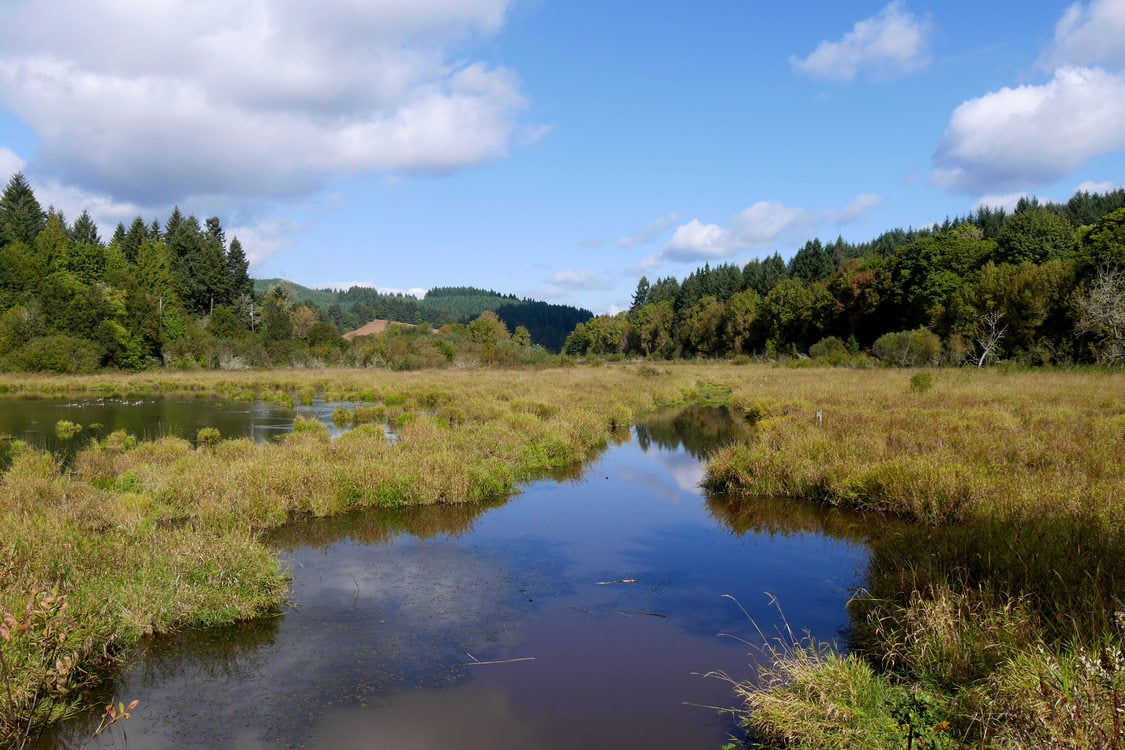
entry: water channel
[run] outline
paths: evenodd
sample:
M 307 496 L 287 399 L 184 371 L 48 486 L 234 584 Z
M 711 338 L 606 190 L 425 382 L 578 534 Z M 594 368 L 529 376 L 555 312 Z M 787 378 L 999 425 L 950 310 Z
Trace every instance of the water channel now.
M 742 607 L 768 635 L 784 627 L 777 602 L 792 630 L 842 642 L 848 622 L 844 604 L 861 581 L 867 558 L 864 518 L 769 502 L 737 503 L 705 496 L 698 487 L 706 452 L 731 433 L 722 413 L 697 409 L 640 426 L 573 477 L 535 482 L 508 501 L 489 507 L 450 506 L 363 513 L 291 524 L 270 537 L 292 574 L 291 605 L 277 618 L 230 628 L 184 633 L 148 642 L 106 691 L 106 698 L 142 701 L 125 728 L 129 748 L 486 748 L 490 750 L 588 748 L 718 748 L 739 731 L 732 716 L 712 709 L 736 704 L 729 683 L 705 673 L 720 671 L 740 680 L 753 677 L 755 653 L 740 639 L 759 640 Z M 258 404 L 194 403 L 200 422 L 176 415 L 178 435 L 242 412 L 243 430 L 227 422 L 222 434 L 275 434 L 293 421 L 293 411 Z M 87 741 L 94 717 L 60 729 L 45 747 L 75 747 Z M 121 733 L 98 738 L 84 747 L 120 747 Z M 124 427 L 100 415 L 104 429 Z

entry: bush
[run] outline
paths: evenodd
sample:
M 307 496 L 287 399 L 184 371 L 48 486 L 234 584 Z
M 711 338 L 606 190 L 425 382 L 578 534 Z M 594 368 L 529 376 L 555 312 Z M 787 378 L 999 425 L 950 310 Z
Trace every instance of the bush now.
M 919 372 L 911 376 L 910 388 L 912 392 L 920 395 L 931 389 L 933 384 L 933 377 L 931 372 Z
M 845 344 L 838 338 L 834 336 L 829 336 L 810 346 L 808 352 L 809 356 L 816 361 L 827 364 L 837 365 L 846 363 L 851 356 Z
M 201 447 L 213 448 L 220 442 L 221 438 L 220 432 L 217 428 L 211 427 L 205 427 L 198 430 L 197 435 L 197 445 Z
M 99 365 L 101 356 L 95 344 L 87 340 L 64 335 L 52 335 L 33 339 L 17 351 L 13 357 L 13 363 L 18 369 L 26 371 L 44 371 L 62 374 L 87 374 L 93 372 Z
M 913 331 L 905 331 L 886 334 L 877 339 L 873 347 L 874 354 L 884 364 L 900 367 L 915 367 L 932 366 L 939 362 L 942 352 L 941 338 L 923 327 Z

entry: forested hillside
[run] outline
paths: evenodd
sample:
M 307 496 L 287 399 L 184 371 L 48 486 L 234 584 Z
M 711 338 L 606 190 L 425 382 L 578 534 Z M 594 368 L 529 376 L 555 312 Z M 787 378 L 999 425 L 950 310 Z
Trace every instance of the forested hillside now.
M 106 242 L 88 213 L 84 212 L 71 224 L 60 212 L 43 209 L 22 174 L 13 174 L 0 198 L 0 368 L 11 370 L 85 372 L 101 367 L 140 369 L 157 364 L 196 361 L 204 332 L 194 321 L 207 315 L 217 337 L 236 337 L 262 319 L 262 310 L 255 309 L 247 261 L 237 237 L 228 242 L 218 217 L 201 221 L 176 209 L 163 225 L 137 217 L 128 228 L 120 224 Z
M 392 367 L 426 366 L 466 356 L 485 361 L 517 361 L 540 354 L 531 352 L 533 343 L 557 352 L 573 327 L 592 317 L 591 312 L 472 289 L 435 290 L 424 300 L 357 287 L 343 292 L 309 290 L 289 282 L 263 282 L 259 293 L 248 275 L 248 261 L 237 237 L 227 238 L 219 218 L 184 216 L 177 207 L 164 222 L 137 217 L 105 239 L 87 211 L 71 222 L 60 212 L 42 207 L 23 174 L 13 174 L 0 197 L 0 370 L 82 373 L 106 367 L 135 370 L 159 366 L 190 368 L 376 363 Z M 375 318 L 450 327 L 443 346 L 394 333 L 379 345 L 348 346 L 340 335 Z M 473 329 L 469 325 L 490 309 L 500 314 Z M 503 352 L 488 342 L 494 338 L 513 350 Z
M 787 263 L 777 254 L 740 266 L 706 266 L 683 278 L 640 279 L 629 311 L 613 316 L 601 316 L 578 326 L 564 344 L 567 354 L 650 356 L 665 358 L 751 354 L 803 356 L 842 363 L 866 350 L 894 365 L 985 363 L 1004 357 L 1028 364 L 1099 362 L 1113 365 L 1125 362 L 1125 189 L 1105 194 L 1076 193 L 1065 205 L 1022 199 L 1012 213 L 990 208 L 922 230 L 890 230 L 868 243 L 808 241 Z
M 450 324 L 467 324 L 487 311 L 495 312 L 501 321 L 512 331 L 522 326 L 529 332 L 532 342 L 556 353 L 560 351 L 567 336 L 579 324 L 593 317 L 590 311 L 567 306 L 526 299 L 472 287 L 442 287 L 429 290 L 422 300 L 404 293 L 385 293 L 372 288 L 355 286 L 343 291 L 309 289 L 288 281 L 273 279 L 255 281 L 255 288 L 262 295 L 279 286 L 298 303 L 310 303 L 319 307 L 327 320 L 331 322 L 342 332 L 354 330 L 376 318 L 437 328 Z

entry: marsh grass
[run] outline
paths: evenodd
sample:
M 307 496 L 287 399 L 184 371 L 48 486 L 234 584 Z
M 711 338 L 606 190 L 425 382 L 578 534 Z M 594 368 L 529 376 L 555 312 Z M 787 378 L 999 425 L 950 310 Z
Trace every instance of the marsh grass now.
M 570 472 L 608 444 L 624 438 L 639 415 L 661 407 L 705 402 L 725 405 L 748 426 L 747 437 L 710 457 L 707 485 L 735 495 L 715 510 L 753 524 L 767 522 L 734 507 L 762 497 L 805 500 L 907 519 L 908 525 L 852 529 L 871 543 L 870 596 L 853 603 L 853 653 L 842 656 L 816 643 L 777 654 L 772 671 L 744 690 L 749 720 L 766 740 L 831 747 L 834 726 L 862 726 L 875 747 L 893 721 L 937 742 L 1016 744 L 1015 738 L 1106 738 L 1116 731 L 1100 708 L 1118 689 L 1090 670 L 1120 644 L 1114 604 L 1125 596 L 1125 375 L 1111 373 L 935 371 L 930 389 L 911 391 L 911 372 L 714 365 L 605 364 L 547 370 L 164 372 L 86 377 L 0 377 L 0 391 L 24 397 L 176 393 L 264 399 L 289 404 L 312 397 L 349 404 L 354 428 L 334 440 L 320 423 L 299 419 L 284 440 L 258 445 L 247 439 L 209 441 L 198 447 L 175 437 L 143 442 L 121 432 L 96 440 L 64 470 L 53 456 L 21 447 L 0 480 L 0 608 L 15 613 L 25 607 L 31 592 L 58 589 L 90 633 L 76 640 L 75 663 L 89 674 L 144 634 L 260 616 L 279 607 L 286 591 L 276 557 L 260 540 L 295 519 L 330 516 L 373 506 L 407 512 L 424 504 L 495 503 L 535 477 Z M 33 695 L 41 678 L 21 667 L 10 681 L 19 695 Z M 26 665 L 34 652 L 13 639 L 3 653 Z M 1037 698 L 1049 687 L 1066 698 Z M 4 720 L 27 712 L 9 705 Z M 395 439 L 384 437 L 383 423 L 394 425 Z M 66 687 L 60 705 L 75 695 Z
M 0 743 L 26 727 L 49 723 L 72 711 L 82 691 L 141 637 L 182 628 L 215 625 L 268 615 L 283 604 L 287 585 L 276 555 L 261 539 L 293 519 L 330 516 L 370 507 L 403 509 L 433 504 L 488 504 L 506 497 L 535 477 L 569 473 L 612 440 L 620 440 L 639 414 L 655 407 L 699 399 L 700 368 L 669 368 L 658 377 L 626 366 L 545 371 L 448 371 L 401 374 L 371 371 L 170 373 L 59 379 L 33 376 L 22 381 L 0 375 L 0 390 L 21 396 L 116 397 L 171 393 L 262 399 L 286 405 L 322 397 L 354 404 L 344 410 L 356 426 L 335 440 L 318 420 L 296 417 L 291 434 L 260 446 L 249 439 L 226 439 L 206 427 L 196 435 L 196 445 L 176 436 L 144 441 L 120 431 L 92 441 L 65 469 L 53 455 L 14 444 L 11 466 L 0 476 L 0 613 L 22 613 L 39 591 L 58 591 L 79 626 L 56 651 L 68 666 L 65 679 L 50 678 L 45 651 L 22 632 L 2 645 L 11 700 L 0 694 Z M 383 424 L 393 425 L 397 439 L 386 438 Z
M 732 408 L 741 408 L 755 427 L 751 440 L 719 450 L 709 462 L 706 487 L 756 502 L 755 495 L 800 500 L 899 517 L 909 524 L 872 529 L 868 594 L 852 602 L 851 653 L 847 657 L 797 651 L 778 659 L 769 677 L 743 688 L 748 722 L 776 745 L 821 746 L 833 718 L 864 714 L 878 686 L 841 692 L 840 685 L 875 681 L 925 697 L 924 709 L 950 723 L 941 740 L 969 746 L 1034 746 L 1125 747 L 1119 662 L 1124 643 L 1120 624 L 1125 578 L 1125 378 L 1119 373 L 1017 373 L 937 372 L 928 388 L 919 389 L 899 371 L 816 373 L 815 382 L 800 371 L 783 384 L 771 373 L 732 394 Z M 872 670 L 871 678 L 852 661 L 862 662 Z

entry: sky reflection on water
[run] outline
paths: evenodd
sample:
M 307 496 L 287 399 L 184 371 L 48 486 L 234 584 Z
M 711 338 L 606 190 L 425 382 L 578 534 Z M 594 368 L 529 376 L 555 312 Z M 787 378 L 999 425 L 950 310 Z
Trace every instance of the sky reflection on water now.
M 148 646 L 112 689 L 116 697 L 143 702 L 126 727 L 131 748 L 210 747 L 532 748 L 719 747 L 736 728 L 730 716 L 697 705 L 732 705 L 730 686 L 701 674 L 720 669 L 739 679 L 753 674 L 747 646 L 721 632 L 751 638 L 753 627 L 726 594 L 736 597 L 768 634 L 783 625 L 766 592 L 777 597 L 793 630 L 832 640 L 848 626 L 844 606 L 868 559 L 860 522 L 806 509 L 792 515 L 779 503 L 753 514 L 721 499 L 706 499 L 697 486 L 707 439 L 667 437 L 687 428 L 660 423 L 606 452 L 575 481 L 539 481 L 511 500 L 493 507 L 424 508 L 294 523 L 273 538 L 293 573 L 292 607 L 276 620 L 158 640 Z M 528 660 L 479 666 L 472 661 Z M 69 730 L 78 738 L 86 728 L 77 723 Z

